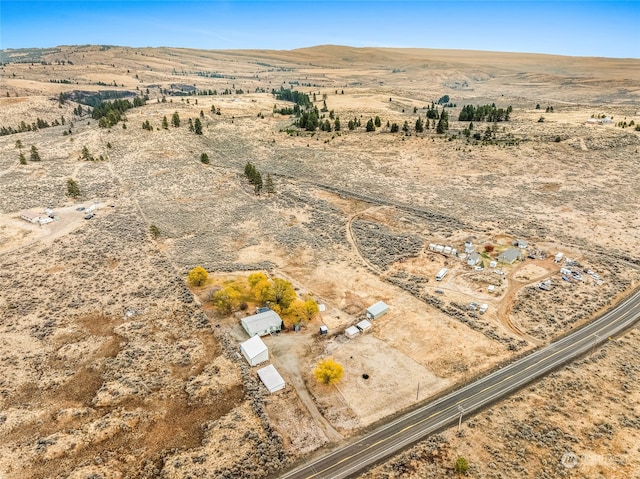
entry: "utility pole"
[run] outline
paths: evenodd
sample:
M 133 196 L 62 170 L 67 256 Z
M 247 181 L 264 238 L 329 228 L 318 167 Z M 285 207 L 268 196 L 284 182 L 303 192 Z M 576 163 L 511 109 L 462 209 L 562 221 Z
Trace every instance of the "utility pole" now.
M 598 333 L 594 334 L 594 342 L 592 348 L 591 355 L 592 357 L 594 353 L 598 342 Z
M 458 405 L 458 409 L 460 413 L 459 420 L 458 430 L 458 434 L 460 434 L 461 430 L 461 425 L 464 409 L 463 410 L 462 406 Z
M 419 394 L 420 383 L 418 382 L 417 388 L 416 399 L 417 400 L 418 400 Z

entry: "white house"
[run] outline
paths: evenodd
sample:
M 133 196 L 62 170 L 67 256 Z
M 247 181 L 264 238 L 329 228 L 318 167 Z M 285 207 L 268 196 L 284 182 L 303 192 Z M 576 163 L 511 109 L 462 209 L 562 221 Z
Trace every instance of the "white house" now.
M 248 362 L 250 366 L 255 366 L 269 360 L 268 348 L 259 335 L 256 335 L 240 344 L 240 350 Z
M 256 335 L 263 336 L 282 330 L 282 320 L 278 314 L 272 310 L 264 312 L 243 318 L 242 317 L 241 324 L 249 336 L 252 337 Z
M 257 371 L 258 376 L 270 393 L 276 392 L 284 388 L 286 384 L 284 380 L 273 365 L 269 365 L 263 368 L 262 368 Z
M 39 214 L 31 212 L 32 211 L 24 211 L 19 214 L 22 219 L 31 223 L 38 223 L 40 216 Z
M 468 256 L 467 260 L 467 264 L 470 266 L 474 266 L 480 263 L 482 258 L 481 259 L 481 255 L 477 252 L 473 252 Z
M 378 302 L 366 309 L 366 317 L 369 319 L 377 319 L 385 314 L 389 311 L 389 306 L 382 301 L 378 301 Z

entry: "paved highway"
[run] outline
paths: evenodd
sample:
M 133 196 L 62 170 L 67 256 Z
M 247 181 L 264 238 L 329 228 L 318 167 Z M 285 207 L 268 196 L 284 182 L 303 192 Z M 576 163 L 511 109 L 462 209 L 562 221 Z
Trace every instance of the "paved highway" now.
M 458 424 L 461 415 L 465 417 L 510 394 L 564 364 L 582 355 L 594 351 L 597 346 L 630 327 L 640 319 L 640 290 L 593 322 L 577 330 L 569 335 L 518 360 L 466 386 L 384 425 L 351 443 L 278 476 L 283 479 L 336 479 L 353 477 L 364 470 L 430 435 L 451 425 Z

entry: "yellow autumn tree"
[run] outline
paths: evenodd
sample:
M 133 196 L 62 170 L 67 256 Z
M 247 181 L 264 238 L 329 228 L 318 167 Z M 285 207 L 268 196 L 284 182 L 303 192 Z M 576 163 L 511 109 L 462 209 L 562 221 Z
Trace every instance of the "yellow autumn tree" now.
M 196 286 L 200 286 L 206 282 L 208 278 L 208 274 L 206 270 L 202 266 L 197 266 L 188 272 L 188 280 L 191 284 Z
M 264 273 L 253 273 L 248 276 L 247 281 L 249 284 L 251 291 L 253 297 L 256 302 L 263 303 L 268 300 L 269 293 L 270 283 L 267 277 Z
M 241 294 L 232 284 L 227 284 L 212 294 L 211 300 L 214 305 L 221 313 L 226 314 L 230 313 L 238 306 Z
M 291 282 L 280 278 L 275 278 L 270 284 L 267 293 L 267 300 L 281 307 L 283 310 L 289 307 L 296 298 L 296 292 Z
M 319 361 L 313 373 L 318 382 L 329 385 L 335 384 L 343 377 L 344 371 L 342 366 L 331 358 L 329 358 Z
M 304 301 L 299 299 L 294 300 L 286 310 L 286 313 L 289 317 L 290 322 L 295 323 L 310 321 L 319 310 L 317 303 L 312 298 L 308 298 Z

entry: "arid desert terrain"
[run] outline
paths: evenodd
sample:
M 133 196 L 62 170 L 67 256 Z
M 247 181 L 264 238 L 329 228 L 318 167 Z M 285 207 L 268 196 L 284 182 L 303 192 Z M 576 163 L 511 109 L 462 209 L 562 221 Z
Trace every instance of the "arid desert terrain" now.
M 458 51 L 325 46 L 289 51 L 214 51 L 88 46 L 0 51 L 0 478 L 273 478 L 292 465 L 348 441 L 388 418 L 466 383 L 585 324 L 637 289 L 640 278 L 640 60 Z M 640 478 L 640 333 L 637 327 L 476 415 L 421 442 L 361 475 L 365 478 L 454 478 L 457 457 L 468 460 L 468 478 Z M 309 322 L 263 339 L 286 387 L 271 395 L 239 352 L 239 344 L 249 338 L 239 323 L 257 304 L 223 315 L 209 299 L 228 280 L 242 280 L 255 271 L 290 281 L 301 298 L 308 295 L 325 307 Z M 322 128 L 302 128 L 283 89 L 306 94 Z M 98 101 L 145 99 L 110 125 L 92 115 Z M 319 360 L 331 357 L 344 367 L 344 377 L 335 385 L 319 385 L 312 372 Z M 365 309 L 381 300 L 390 308 L 367 332 L 348 339 L 343 332 L 364 318 Z M 458 120 L 466 105 L 508 110 L 509 120 Z M 247 161 L 274 184 L 257 192 L 244 174 Z M 210 277 L 202 287 L 189 284 L 186 274 L 197 265 L 206 268 Z M 69 179 L 79 187 L 79 196 L 70 196 Z M 449 273 L 439 282 L 435 277 L 444 267 Z M 54 219 L 40 224 L 29 216 Z

